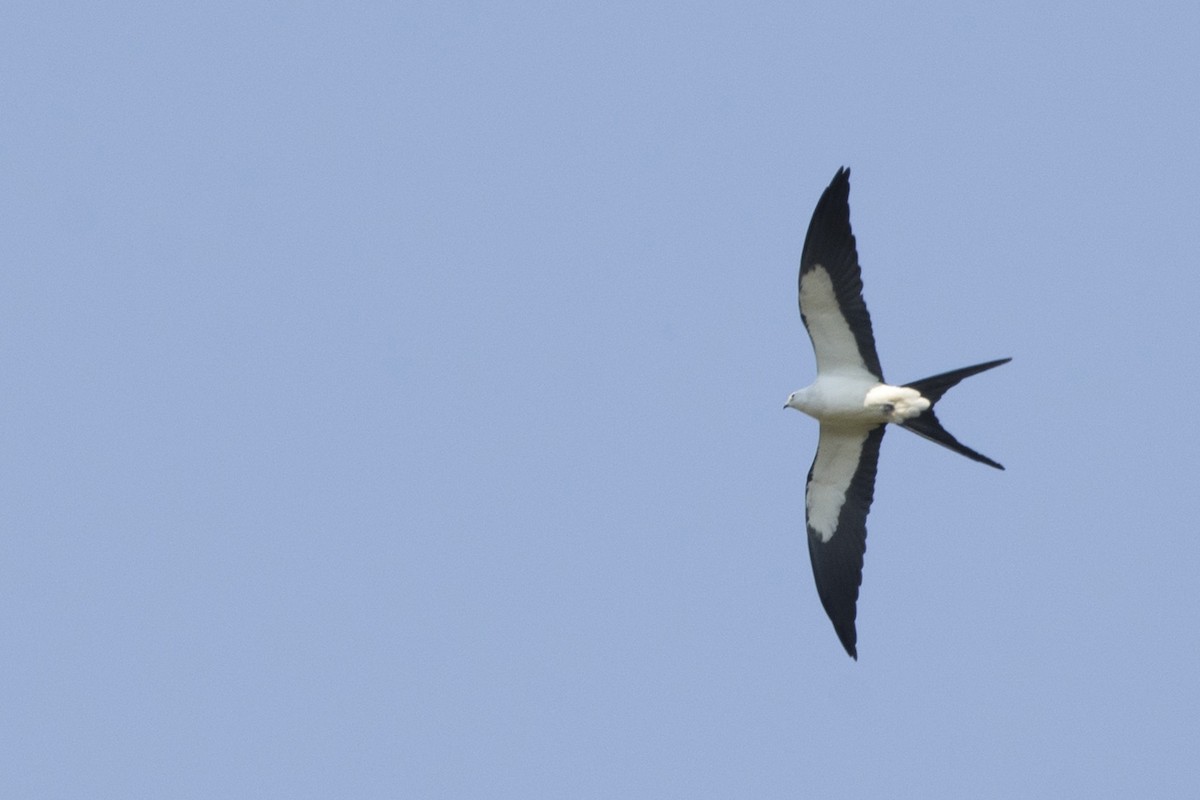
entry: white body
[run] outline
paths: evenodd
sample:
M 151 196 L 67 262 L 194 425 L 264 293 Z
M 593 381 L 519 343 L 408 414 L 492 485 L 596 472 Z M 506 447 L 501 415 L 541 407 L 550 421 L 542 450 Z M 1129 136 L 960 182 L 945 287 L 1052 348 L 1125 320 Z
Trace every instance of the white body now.
M 914 389 L 882 383 L 865 370 L 850 369 L 831 373 L 819 373 L 817 379 L 812 385 L 794 392 L 789 396 L 786 406 L 796 409 L 824 423 L 841 426 L 862 426 L 868 428 L 886 422 L 900 423 L 913 418 L 930 408 L 931 402 Z

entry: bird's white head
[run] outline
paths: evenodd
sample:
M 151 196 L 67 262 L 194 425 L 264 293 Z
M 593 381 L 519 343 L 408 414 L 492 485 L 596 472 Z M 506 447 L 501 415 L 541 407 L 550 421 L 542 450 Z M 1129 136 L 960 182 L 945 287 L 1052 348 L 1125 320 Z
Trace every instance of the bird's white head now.
M 789 396 L 784 408 L 791 408 L 803 411 L 804 407 L 803 404 L 807 394 L 806 390 L 802 389 L 792 392 Z

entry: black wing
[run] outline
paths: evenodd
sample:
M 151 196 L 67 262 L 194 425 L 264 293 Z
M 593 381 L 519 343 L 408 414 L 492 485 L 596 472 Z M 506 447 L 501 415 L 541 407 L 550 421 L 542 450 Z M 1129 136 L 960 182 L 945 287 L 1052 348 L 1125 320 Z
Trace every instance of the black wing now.
M 881 382 L 883 378 L 872 330 L 871 321 L 862 295 L 863 287 L 855 240 L 851 229 L 848 199 L 849 191 L 849 170 L 841 167 L 822 195 L 814 211 L 805 239 L 799 276 L 799 300 L 801 316 L 812 340 L 819 373 L 858 367 L 868 372 Z
M 857 660 L 855 619 L 866 546 L 866 519 L 872 502 L 879 450 L 886 426 L 882 425 L 869 430 L 837 428 L 822 424 L 818 450 L 808 477 L 806 491 L 806 509 L 809 551 L 818 594 L 839 638 L 849 655 Z

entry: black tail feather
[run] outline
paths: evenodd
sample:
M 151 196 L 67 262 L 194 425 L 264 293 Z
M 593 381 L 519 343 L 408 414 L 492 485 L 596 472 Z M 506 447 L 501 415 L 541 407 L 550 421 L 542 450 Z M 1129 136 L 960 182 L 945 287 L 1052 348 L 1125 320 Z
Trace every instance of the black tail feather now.
M 931 407 L 918 416 L 901 423 L 901 427 L 976 461 L 1003 470 L 1004 466 L 964 445 L 942 427 L 934 412 L 932 405 L 937 403 L 948 390 L 966 378 L 1009 362 L 1012 358 L 1004 358 L 951 371 L 913 382 L 905 386 L 915 389 L 931 402 Z
M 917 390 L 932 403 L 936 403 L 948 390 L 966 378 L 1009 362 L 1012 358 L 1004 358 L 954 370 L 916 381 L 906 385 Z
M 1005 470 L 1003 466 L 997 462 L 962 444 L 952 435 L 942 427 L 932 408 L 919 416 L 901 423 L 901 427 L 906 429 L 969 458 L 1001 470 Z

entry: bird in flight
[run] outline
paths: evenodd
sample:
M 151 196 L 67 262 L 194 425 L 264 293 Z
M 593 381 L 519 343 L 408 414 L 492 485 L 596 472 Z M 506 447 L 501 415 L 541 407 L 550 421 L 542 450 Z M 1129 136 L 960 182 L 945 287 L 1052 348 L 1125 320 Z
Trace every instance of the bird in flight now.
M 820 421 L 818 449 L 806 481 L 806 513 L 809 553 L 819 597 L 847 654 L 857 660 L 856 608 L 866 546 L 866 520 L 873 497 L 879 449 L 887 423 L 892 423 L 983 464 L 1003 470 L 1003 466 L 959 442 L 941 426 L 933 408 L 948 390 L 965 378 L 1009 362 L 1009 358 L 985 362 L 902 385 L 886 384 L 877 353 L 870 319 L 862 294 L 861 273 L 849 216 L 849 169 L 842 167 L 824 191 L 814 211 L 804 243 L 799 276 L 799 308 L 815 352 L 817 378 L 810 386 L 791 393 L 784 408 L 794 408 Z

